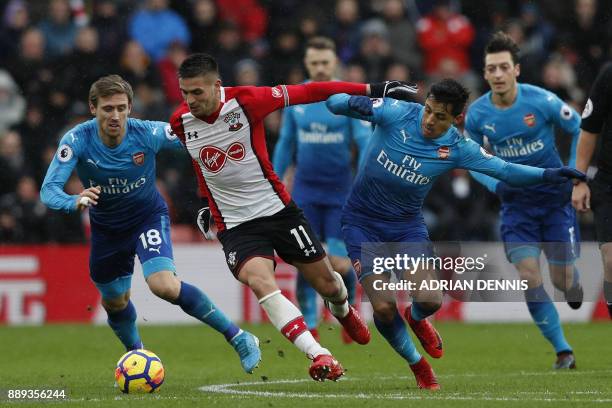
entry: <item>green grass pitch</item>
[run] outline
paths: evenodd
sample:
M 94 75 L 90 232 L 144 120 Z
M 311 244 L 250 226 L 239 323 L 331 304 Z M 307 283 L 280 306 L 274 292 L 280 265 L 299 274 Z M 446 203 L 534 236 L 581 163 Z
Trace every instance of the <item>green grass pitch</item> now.
M 233 350 L 220 335 L 203 326 L 145 326 L 140 329 L 147 348 L 159 355 L 166 369 L 166 381 L 157 394 L 123 395 L 114 386 L 114 365 L 124 351 L 109 328 L 78 325 L 57 325 L 38 327 L 0 327 L 0 336 L 3 352 L 0 361 L 0 388 L 4 394 L 0 406 L 49 406 L 88 407 L 105 406 L 154 407 L 314 407 L 516 407 L 536 407 L 612 406 L 612 327 L 608 322 L 596 324 L 565 324 L 565 332 L 576 353 L 578 370 L 554 372 L 551 367 L 555 356 L 533 324 L 476 324 L 436 323 L 444 339 L 445 355 L 441 360 L 430 359 L 442 385 L 442 390 L 435 393 L 418 390 L 410 370 L 373 329 L 373 341 L 367 346 L 341 344 L 337 326 L 324 327 L 321 332 L 323 344 L 331 349 L 347 370 L 347 376 L 339 382 L 317 383 L 309 379 L 307 372 L 309 362 L 269 325 L 249 327 L 262 341 L 263 360 L 253 376 L 243 373 Z M 69 393 L 69 400 L 43 403 L 39 401 L 6 401 L 6 389 L 64 389 Z

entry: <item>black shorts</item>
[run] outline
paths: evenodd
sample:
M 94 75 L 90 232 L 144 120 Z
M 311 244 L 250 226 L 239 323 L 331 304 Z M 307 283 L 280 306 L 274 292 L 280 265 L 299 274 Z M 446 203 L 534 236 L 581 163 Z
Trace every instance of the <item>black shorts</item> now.
M 293 262 L 306 263 L 315 262 L 324 258 L 326 254 L 317 236 L 312 230 L 301 209 L 299 209 L 292 200 L 286 207 L 274 215 L 251 220 L 218 234 L 218 238 L 223 247 L 227 264 L 233 274 L 237 276 L 243 264 L 253 257 L 261 257 L 274 260 L 274 250 L 286 262 L 292 264 Z
M 594 216 L 594 221 L 597 240 L 599 241 L 600 245 L 605 243 L 612 242 L 612 181 L 598 173 L 598 175 L 589 184 L 591 191 L 591 206 Z

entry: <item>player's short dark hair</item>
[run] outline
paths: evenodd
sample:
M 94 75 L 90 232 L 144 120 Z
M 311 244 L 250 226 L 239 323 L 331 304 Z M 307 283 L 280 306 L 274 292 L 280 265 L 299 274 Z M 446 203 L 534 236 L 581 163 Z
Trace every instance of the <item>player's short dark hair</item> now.
M 327 37 L 321 36 L 315 36 L 307 41 L 305 49 L 311 49 L 309 48 L 320 50 L 330 50 L 336 53 L 336 46 L 333 40 Z
M 431 97 L 436 101 L 446 104 L 450 104 L 452 108 L 451 112 L 453 116 L 458 116 L 463 112 L 469 96 L 469 91 L 454 79 L 447 78 L 433 84 L 428 92 L 427 97 Z
M 180 78 L 192 78 L 210 73 L 219 74 L 218 65 L 215 59 L 211 55 L 203 53 L 196 53 L 187 57 L 179 67 L 178 74 Z
M 519 57 L 520 49 L 513 39 L 507 34 L 502 31 L 497 31 L 492 37 L 488 43 L 485 48 L 485 56 L 488 54 L 503 52 L 509 52 L 511 55 L 513 63 L 516 64 L 519 62 Z
M 134 93 L 130 84 L 119 75 L 109 75 L 100 78 L 90 86 L 88 101 L 95 107 L 97 107 L 98 99 L 101 97 L 108 97 L 117 94 L 125 94 L 128 98 L 129 105 L 132 103 Z

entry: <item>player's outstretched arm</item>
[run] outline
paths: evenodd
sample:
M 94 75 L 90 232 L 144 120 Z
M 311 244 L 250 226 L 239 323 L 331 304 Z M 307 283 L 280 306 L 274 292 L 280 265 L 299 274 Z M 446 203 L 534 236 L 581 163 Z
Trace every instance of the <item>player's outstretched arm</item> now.
M 519 164 L 505 162 L 505 169 L 500 172 L 492 169 L 493 176 L 515 187 L 524 186 L 528 186 L 542 183 L 561 184 L 573 179 L 580 180 L 586 180 L 585 174 L 575 169 L 566 166 L 558 168 L 549 168 L 545 169 Z M 501 159 L 495 158 L 496 159 L 501 161 Z
M 345 93 L 351 95 L 356 95 L 369 96 L 373 98 L 384 98 L 384 97 L 413 102 L 418 89 L 415 85 L 410 84 L 400 81 L 387 81 L 375 83 L 365 84 L 352 83 L 339 81 L 330 81 L 328 82 L 310 82 L 305 84 L 295 85 L 281 85 L 280 87 L 286 89 L 286 106 L 306 103 L 310 103 L 323 101 L 335 94 Z
M 517 195 L 521 194 L 523 190 L 521 187 L 515 187 L 511 186 L 507 183 L 494 178 L 484 174 L 473 171 L 468 171 L 474 179 L 481 184 L 491 192 L 499 196 L 502 200 L 506 201 L 511 199 Z
M 484 186 L 488 190 L 493 193 L 496 193 L 497 185 L 501 182 L 497 179 L 489 176 L 478 172 L 473 171 L 469 171 L 470 175 L 479 183 Z
M 586 177 L 583 173 L 574 169 L 567 167 L 545 169 L 513 163 L 506 162 L 490 154 L 477 144 L 471 140 L 465 140 L 461 149 L 461 153 L 459 159 L 459 167 L 483 173 L 516 187 L 533 185 L 544 183 L 560 184 L 572 179 L 584 180 Z
M 332 113 L 351 117 L 372 122 L 375 122 L 376 118 L 374 114 L 374 107 L 373 102 L 368 96 L 353 96 L 345 94 L 336 94 L 328 98 L 326 102 L 326 106 Z

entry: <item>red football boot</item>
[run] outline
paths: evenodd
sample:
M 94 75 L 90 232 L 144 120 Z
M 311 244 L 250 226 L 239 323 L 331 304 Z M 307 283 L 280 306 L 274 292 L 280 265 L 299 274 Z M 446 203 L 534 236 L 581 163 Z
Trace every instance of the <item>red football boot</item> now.
M 363 345 L 369 343 L 371 336 L 369 329 L 356 310 L 352 305 L 349 305 L 349 312 L 345 317 L 341 318 L 337 318 L 338 320 L 346 331 L 350 338 L 359 344 Z
M 341 339 L 344 344 L 350 344 L 354 342 L 353 340 L 347 331 L 343 328 L 342 327 L 341 334 Z
M 433 370 L 425 358 L 421 356 L 421 359 L 416 363 L 412 365 L 409 365 L 414 374 L 416 379 L 417 385 L 420 389 L 425 389 L 434 391 L 440 389 L 440 386 Z
M 411 318 L 411 304 L 404 310 L 404 317 L 427 353 L 434 358 L 439 358 L 443 356 L 443 352 L 442 339 L 437 331 L 429 321 L 425 319 L 418 321 Z
M 337 381 L 345 372 L 342 366 L 333 356 L 326 354 L 321 354 L 314 358 L 309 370 L 310 376 L 316 381 L 321 381 L 328 380 Z

